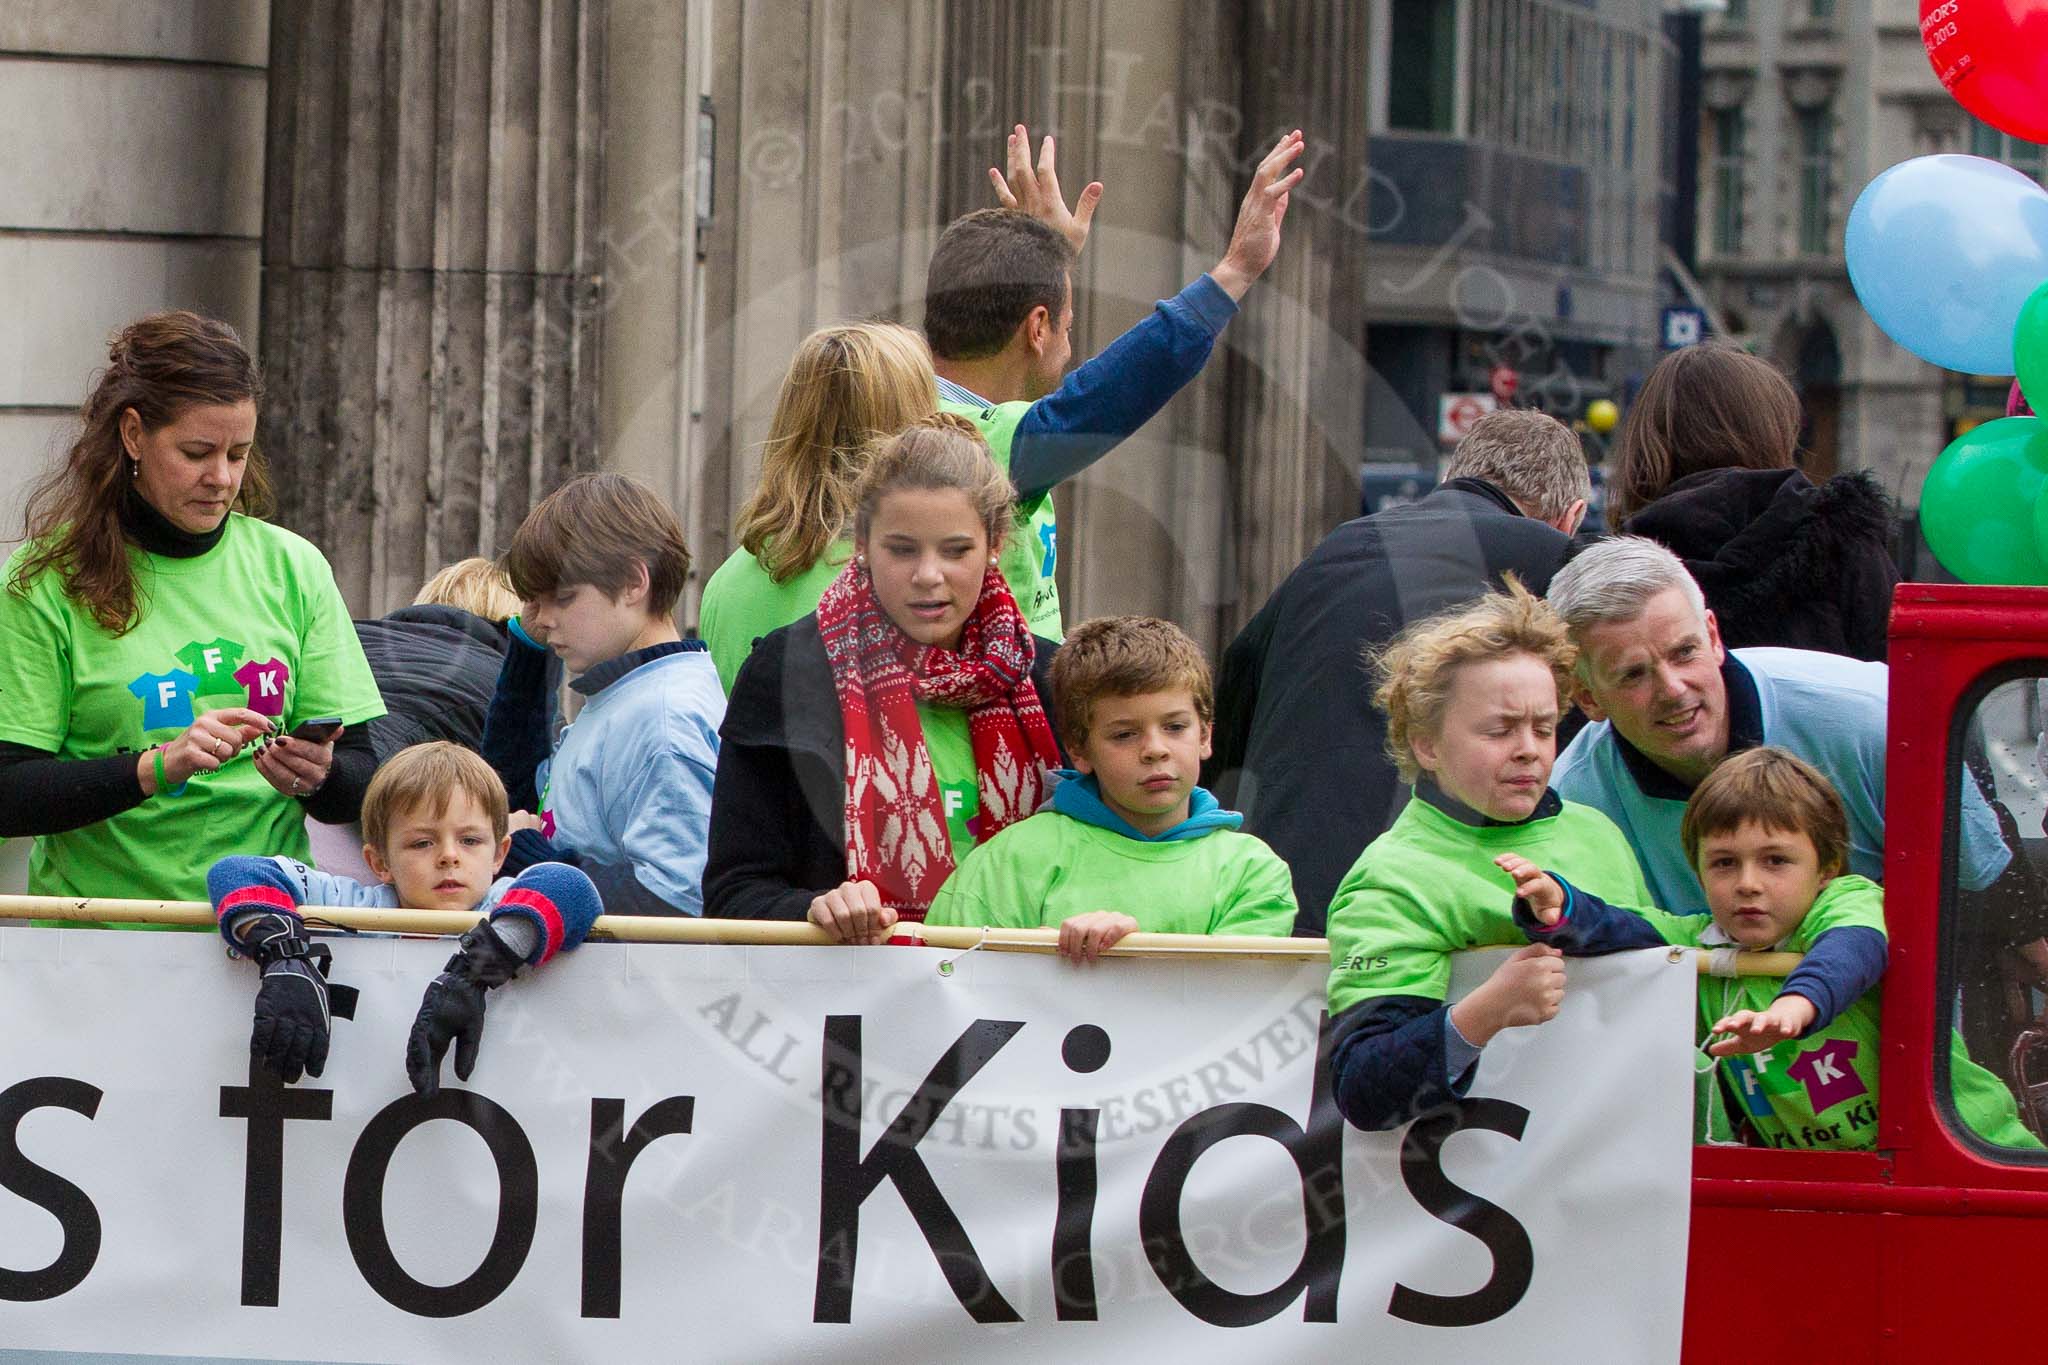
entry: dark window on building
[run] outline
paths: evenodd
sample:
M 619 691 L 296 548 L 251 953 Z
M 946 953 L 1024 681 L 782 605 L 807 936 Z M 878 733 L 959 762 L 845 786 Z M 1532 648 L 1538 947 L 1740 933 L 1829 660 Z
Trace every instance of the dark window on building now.
M 1731 27 L 1746 27 L 1750 18 L 1748 0 L 1728 0 L 1723 17 L 1724 24 Z
M 1803 255 L 1830 255 L 1834 249 L 1831 232 L 1830 203 L 1832 184 L 1832 117 L 1830 107 L 1825 105 L 1798 111 L 1800 208 L 1799 249 Z
M 1835 0 L 1808 0 L 1808 10 L 1809 16 L 1813 21 L 1820 22 L 1830 21 L 1834 16 L 1836 7 Z
M 1388 124 L 1393 129 L 1452 132 L 1456 65 L 1455 42 L 1455 6 L 1438 0 L 1393 0 L 1389 26 L 1390 43 L 1388 105 Z
M 1743 110 L 1739 106 L 1716 111 L 1713 117 L 1715 141 L 1713 168 L 1714 209 L 1714 245 L 1718 252 L 1737 255 L 1742 249 L 1744 221 L 1744 186 L 1745 122 Z
M 2046 147 L 2014 138 L 1980 122 L 1972 121 L 1970 149 L 1973 154 L 2001 161 L 2038 181 L 2043 178 Z

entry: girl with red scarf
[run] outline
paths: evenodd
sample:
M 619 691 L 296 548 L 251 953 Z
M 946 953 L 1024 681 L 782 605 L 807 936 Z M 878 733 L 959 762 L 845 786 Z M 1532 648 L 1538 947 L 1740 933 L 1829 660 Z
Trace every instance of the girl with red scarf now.
M 853 560 L 824 593 L 816 613 L 760 639 L 735 680 L 723 726 L 704 881 L 707 915 L 737 918 L 809 920 L 844 942 L 880 942 L 898 920 L 920 920 L 966 849 L 1033 813 L 1049 791 L 1051 770 L 1061 765 L 1042 676 L 1054 646 L 1031 635 L 995 561 L 1011 524 L 1014 492 L 971 423 L 940 413 L 915 422 L 877 451 L 856 493 Z

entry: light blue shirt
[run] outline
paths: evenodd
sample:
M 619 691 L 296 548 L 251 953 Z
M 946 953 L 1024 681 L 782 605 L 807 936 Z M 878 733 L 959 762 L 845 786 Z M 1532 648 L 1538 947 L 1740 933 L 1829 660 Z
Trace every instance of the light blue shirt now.
M 1888 667 L 1821 652 L 1778 648 L 1730 650 L 1729 659 L 1754 682 L 1762 742 L 1786 749 L 1820 770 L 1845 802 L 1850 834 L 1849 871 L 1880 882 L 1883 876 Z M 1684 852 L 1680 832 L 1686 801 L 1682 797 L 1646 795 L 1629 768 L 1621 739 L 1606 721 L 1586 726 L 1557 760 L 1551 784 L 1562 798 L 1595 807 L 1616 822 L 1634 849 L 1657 906 L 1678 914 L 1705 906 L 1705 893 Z M 1979 891 L 1996 879 L 2010 860 L 1994 814 L 1973 782 L 1964 777 L 1960 884 Z M 1740 734 L 1736 677 L 1730 677 L 1730 732 Z
M 702 915 L 702 879 L 725 696 L 709 653 L 695 648 L 645 662 L 590 696 L 536 779 L 555 818 L 555 838 L 588 861 L 632 868 L 638 881 L 668 905 L 687 914 Z
M 351 878 L 321 871 L 291 857 L 277 856 L 271 859 L 296 885 L 302 906 L 321 906 L 343 908 L 398 909 L 400 905 L 395 886 L 382 883 L 364 883 Z M 497 905 L 514 881 L 513 877 L 500 877 L 492 883 L 474 910 L 488 911 Z

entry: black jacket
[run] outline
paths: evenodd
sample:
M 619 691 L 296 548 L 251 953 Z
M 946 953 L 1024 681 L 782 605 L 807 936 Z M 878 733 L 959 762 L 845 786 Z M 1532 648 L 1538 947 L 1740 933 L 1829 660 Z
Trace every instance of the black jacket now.
M 1414 502 L 1346 522 L 1330 534 L 1287 578 L 1226 650 L 1218 676 L 1214 755 L 1204 770 L 1204 782 L 1290 865 L 1299 908 L 1296 933 L 1321 936 L 1334 891 L 1366 845 L 1392 823 L 1407 795 L 1385 750 L 1385 719 L 1372 701 L 1373 683 L 1362 656 L 1408 624 L 1475 597 L 1513 571 L 1530 591 L 1541 594 L 1567 554 L 1568 538 L 1543 522 L 1522 515 L 1500 489 L 1477 479 L 1458 479 Z
M 481 747 L 485 717 L 503 662 L 508 639 L 505 627 L 452 606 L 407 606 L 378 619 L 355 621 L 355 629 L 386 706 L 387 715 L 367 723 L 371 744 L 379 765 L 408 744 L 447 739 L 475 750 Z
M 845 739 L 839 704 L 814 613 L 759 639 L 735 679 L 723 721 L 703 884 L 706 916 L 741 919 L 803 920 L 814 897 L 845 882 Z M 1054 711 L 1047 672 L 1056 644 L 1038 638 L 1032 678 L 1049 718 Z
M 1867 472 L 1843 474 L 1817 487 L 1799 469 L 1703 471 L 1679 480 L 1627 522 L 1627 532 L 1658 540 L 1684 559 L 1716 616 L 1726 646 L 1780 646 L 1823 651 L 1883 662 L 1893 589 L 1900 577 L 1890 551 L 1894 510 L 1881 488 Z

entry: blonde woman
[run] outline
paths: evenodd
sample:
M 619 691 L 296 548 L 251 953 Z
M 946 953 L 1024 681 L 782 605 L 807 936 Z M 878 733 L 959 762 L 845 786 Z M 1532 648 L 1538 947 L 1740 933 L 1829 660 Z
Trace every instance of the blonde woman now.
M 871 322 L 836 325 L 812 333 L 797 349 L 783 383 L 765 446 L 760 483 L 737 517 L 740 546 L 711 577 L 702 593 L 699 628 L 727 693 L 757 639 L 810 614 L 853 554 L 847 535 L 856 486 L 867 465 L 866 447 L 938 409 L 931 355 L 920 333 L 893 323 Z

